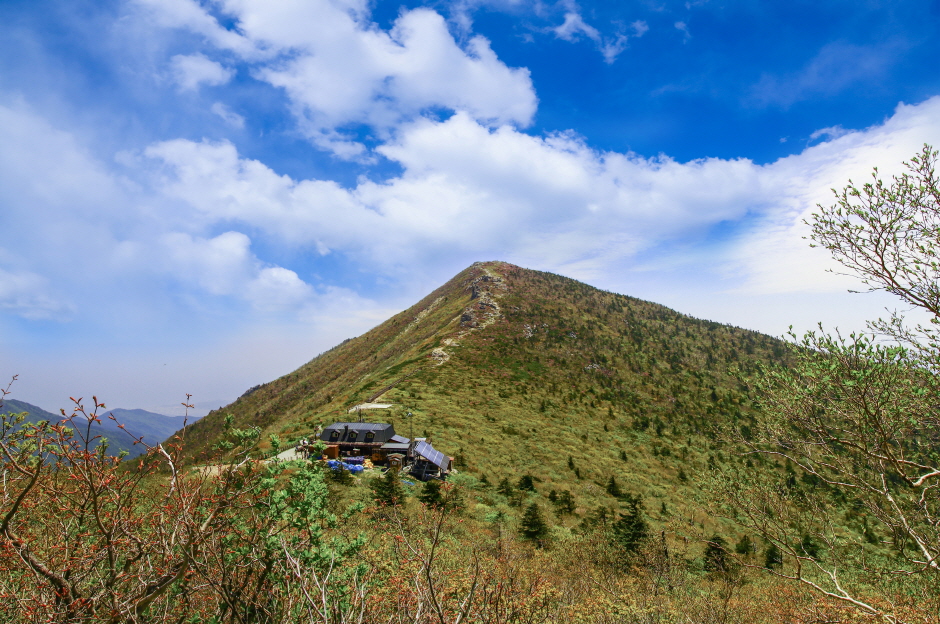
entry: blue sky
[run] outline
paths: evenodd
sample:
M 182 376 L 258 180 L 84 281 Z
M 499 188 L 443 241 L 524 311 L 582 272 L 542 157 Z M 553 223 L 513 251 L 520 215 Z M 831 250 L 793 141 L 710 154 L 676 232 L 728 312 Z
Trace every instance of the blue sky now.
M 0 10 L 0 376 L 20 375 L 14 397 L 56 410 L 71 396 L 97 394 L 110 404 L 173 413 L 185 392 L 193 393 L 200 412 L 229 402 L 251 385 L 273 379 L 407 306 L 475 260 L 499 259 L 568 275 L 600 287 L 660 302 L 690 314 L 776 334 L 817 323 L 855 329 L 893 303 L 881 296 L 845 294 L 853 280 L 828 273 L 829 258 L 806 245 L 804 219 L 849 179 L 863 180 L 874 165 L 890 175 L 925 142 L 940 144 L 940 2 L 552 2 L 465 0 L 402 3 L 355 0 L 142 0 L 8 2 Z

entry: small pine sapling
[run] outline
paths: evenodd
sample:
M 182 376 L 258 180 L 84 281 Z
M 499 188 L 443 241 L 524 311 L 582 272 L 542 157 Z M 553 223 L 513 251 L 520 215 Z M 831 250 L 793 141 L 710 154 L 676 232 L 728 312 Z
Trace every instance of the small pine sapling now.
M 622 497 L 623 493 L 618 484 L 614 476 L 612 474 L 608 480 L 606 487 L 606 492 L 611 496 L 618 499 Z
M 748 556 L 755 552 L 755 547 L 752 539 L 745 533 L 740 539 L 735 546 L 735 552 L 740 555 Z
M 624 494 L 626 509 L 625 513 L 618 514 L 618 519 L 611 524 L 611 539 L 615 546 L 627 554 L 636 553 L 649 535 L 649 527 L 644 517 L 642 499 L 639 495 Z
M 433 479 L 426 482 L 418 496 L 419 501 L 430 507 L 435 507 L 440 506 L 443 502 L 443 498 L 441 490 L 441 482 L 435 479 Z
M 373 492 L 374 499 L 379 503 L 384 505 L 393 506 L 401 504 L 404 498 L 404 492 L 397 469 L 388 469 L 382 477 L 374 478 L 370 485 Z
M 704 569 L 708 572 L 723 573 L 728 571 L 729 567 L 726 555 L 726 542 L 720 535 L 713 535 L 711 539 L 707 542 L 704 554 Z
M 508 498 L 512 496 L 514 492 L 514 490 L 508 478 L 504 477 L 500 482 L 497 488 L 497 492 L 502 495 Z
M 527 474 L 521 477 L 518 482 L 517 486 L 519 490 L 524 491 L 535 492 L 536 490 L 533 477 Z
M 780 568 L 783 563 L 783 555 L 780 549 L 775 544 L 771 543 L 764 552 L 764 567 L 771 570 Z

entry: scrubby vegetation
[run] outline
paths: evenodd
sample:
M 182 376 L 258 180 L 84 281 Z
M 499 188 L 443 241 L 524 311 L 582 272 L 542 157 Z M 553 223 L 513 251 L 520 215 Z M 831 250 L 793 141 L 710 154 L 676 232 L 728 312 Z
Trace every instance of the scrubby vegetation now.
M 86 436 L 88 421 L 98 416 L 79 407 L 64 423 L 12 427 L 21 417 L 6 415 L 0 425 L 0 448 L 4 454 L 0 565 L 0 619 L 13 622 L 185 622 L 189 623 L 408 622 L 417 624 L 471 622 L 532 623 L 621 622 L 781 622 L 843 617 L 845 607 L 823 603 L 727 559 L 718 542 L 697 542 L 694 534 L 677 530 L 649 532 L 640 498 L 629 496 L 623 513 L 597 512 L 573 532 L 551 521 L 555 513 L 533 490 L 516 488 L 505 494 L 464 474 L 434 487 L 379 473 L 329 480 L 322 462 L 266 463 L 249 460 L 261 432 L 227 425 L 218 450 L 224 461 L 207 466 L 188 466 L 176 440 L 150 451 L 132 464 L 118 462 Z M 760 553 L 747 551 L 740 561 L 757 563 Z M 513 499 L 526 510 L 516 514 Z
M 768 471 L 743 472 L 727 465 L 715 488 L 737 522 L 775 546 L 765 559 L 769 567 L 782 559 L 793 563 L 789 571 L 777 573 L 858 608 L 862 612 L 889 622 L 907 621 L 897 605 L 917 602 L 935 620 L 940 609 L 940 433 L 938 369 L 940 362 L 940 278 L 938 220 L 940 216 L 940 181 L 934 171 L 938 153 L 927 145 L 905 165 L 906 172 L 887 181 L 875 170 L 872 181 L 860 186 L 851 183 L 836 195 L 836 204 L 821 208 L 812 220 L 812 239 L 872 290 L 884 290 L 929 316 L 929 325 L 910 324 L 901 314 L 869 324 L 870 333 L 845 336 L 820 329 L 794 341 L 792 366 L 771 368 L 758 377 L 758 393 L 763 403 L 750 437 L 738 441 L 749 455 L 785 461 L 786 479 Z

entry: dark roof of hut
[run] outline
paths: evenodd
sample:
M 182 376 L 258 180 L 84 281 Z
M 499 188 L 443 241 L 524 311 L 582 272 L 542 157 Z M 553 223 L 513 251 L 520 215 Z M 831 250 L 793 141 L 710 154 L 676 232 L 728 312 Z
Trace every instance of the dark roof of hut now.
M 334 444 L 339 443 L 361 444 L 366 443 L 385 443 L 391 440 L 395 435 L 394 426 L 388 423 L 346 422 L 337 422 L 325 428 L 320 435 L 320 440 Z

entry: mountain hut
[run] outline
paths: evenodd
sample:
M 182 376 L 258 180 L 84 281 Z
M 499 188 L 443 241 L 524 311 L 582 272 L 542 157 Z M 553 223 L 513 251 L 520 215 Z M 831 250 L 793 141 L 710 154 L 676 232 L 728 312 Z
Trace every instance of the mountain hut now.
M 326 455 L 332 459 L 351 456 L 367 456 L 375 463 L 386 463 L 389 454 L 398 453 L 409 457 L 412 444 L 408 438 L 395 434 L 393 425 L 387 423 L 353 422 L 339 422 L 326 427 L 318 437 L 327 444 Z

